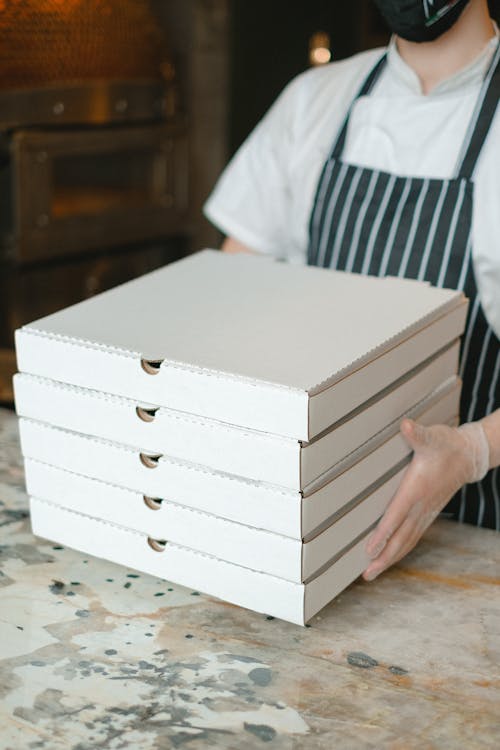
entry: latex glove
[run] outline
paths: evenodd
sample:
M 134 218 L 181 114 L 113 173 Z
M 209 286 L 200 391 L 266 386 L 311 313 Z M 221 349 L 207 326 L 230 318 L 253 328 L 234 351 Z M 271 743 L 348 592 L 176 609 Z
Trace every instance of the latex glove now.
M 367 580 L 372 580 L 384 570 L 401 559 L 412 550 L 422 535 L 453 496 L 464 484 L 479 481 L 488 472 L 490 455 L 488 439 L 480 422 L 465 424 L 456 429 L 443 425 L 426 427 L 406 418 L 401 425 L 401 433 L 414 452 L 410 465 L 404 475 L 399 488 L 379 523 L 367 541 L 367 552 L 373 560 L 362 576 Z

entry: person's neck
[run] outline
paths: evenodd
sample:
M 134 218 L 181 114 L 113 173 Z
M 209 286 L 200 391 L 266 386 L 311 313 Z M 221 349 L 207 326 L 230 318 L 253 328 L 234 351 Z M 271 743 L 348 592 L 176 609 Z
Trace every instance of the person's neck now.
M 396 37 L 397 48 L 402 58 L 415 72 L 420 80 L 423 94 L 428 94 L 442 81 L 448 78 L 471 62 L 478 56 L 495 33 L 493 23 L 489 15 L 487 4 L 484 0 L 471 0 L 457 21 L 450 30 L 432 42 L 418 43 L 408 41 L 400 37 Z

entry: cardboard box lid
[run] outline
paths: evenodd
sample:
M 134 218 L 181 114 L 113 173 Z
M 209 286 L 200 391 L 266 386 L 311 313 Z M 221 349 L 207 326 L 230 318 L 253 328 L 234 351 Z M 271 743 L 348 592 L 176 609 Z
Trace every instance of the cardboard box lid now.
M 309 412 L 309 398 L 321 393 L 414 336 L 423 332 L 431 350 L 418 351 L 417 359 L 424 359 L 461 333 L 466 315 L 463 293 L 432 287 L 426 283 L 393 278 L 367 277 L 311 267 L 299 267 L 245 254 L 227 255 L 217 251 L 206 250 L 23 327 L 16 338 L 19 368 L 26 372 L 135 398 L 249 427 L 307 440 L 342 416 L 341 404 L 319 403 L 313 420 Z M 357 403 L 346 403 L 346 413 L 406 370 L 385 373 L 383 367 L 369 393 L 356 396 Z M 426 333 L 429 326 L 457 309 L 460 313 L 450 334 L 439 332 L 435 341 Z M 409 369 L 418 363 L 403 353 Z M 276 419 L 266 418 L 274 409 Z M 248 396 L 246 408 L 240 403 Z

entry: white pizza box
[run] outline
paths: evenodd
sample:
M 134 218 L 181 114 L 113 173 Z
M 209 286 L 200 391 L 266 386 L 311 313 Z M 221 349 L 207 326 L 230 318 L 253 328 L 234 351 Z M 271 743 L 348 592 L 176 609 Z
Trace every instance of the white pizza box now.
M 339 461 L 403 414 L 456 373 L 458 365 L 459 345 L 457 341 L 388 388 L 309 443 L 233 426 L 213 420 L 198 418 L 187 414 L 136 402 L 119 397 L 26 374 L 17 374 L 14 378 L 15 401 L 18 415 L 70 430 L 141 448 L 144 452 L 163 455 L 207 466 L 217 470 L 294 489 L 303 489 Z
M 159 514 L 152 511 L 146 512 L 143 498 L 130 491 L 28 459 L 25 464 L 27 489 L 29 495 L 78 512 L 84 510 L 86 514 L 145 534 L 163 545 L 173 543 L 217 557 L 223 560 L 298 583 L 310 579 L 379 519 L 397 490 L 406 467 L 401 469 L 358 501 L 356 505 L 325 529 L 306 542 L 230 521 L 171 502 L 162 502 Z
M 458 337 L 463 332 L 468 301 L 461 292 L 435 288 L 424 282 L 395 278 L 380 278 L 316 268 L 286 264 L 248 254 L 228 254 L 208 249 L 25 326 L 15 333 L 19 371 L 261 431 L 308 441 Z
M 307 583 L 294 583 L 281 578 L 223 561 L 215 557 L 200 553 L 179 545 L 169 544 L 163 547 L 152 542 L 154 549 L 146 535 L 109 522 L 96 519 L 36 498 L 30 498 L 31 521 L 33 534 L 80 551 L 193 589 L 243 607 L 301 625 L 305 624 L 367 568 L 369 560 L 365 550 L 366 538 L 360 538 L 354 545 L 327 568 Z
M 201 466 L 164 458 L 146 465 L 141 460 L 141 453 L 127 446 L 74 433 L 21 417 L 19 424 L 22 452 L 25 457 L 136 492 L 137 502 L 141 508 L 145 501 L 161 505 L 170 501 L 233 521 L 301 540 L 316 532 L 322 524 L 327 525 L 370 487 L 396 471 L 409 460 L 410 450 L 399 433 L 399 420 L 389 426 L 301 492 L 214 471 Z M 411 411 L 410 415 L 424 424 L 451 422 L 458 414 L 460 380 L 453 378 Z

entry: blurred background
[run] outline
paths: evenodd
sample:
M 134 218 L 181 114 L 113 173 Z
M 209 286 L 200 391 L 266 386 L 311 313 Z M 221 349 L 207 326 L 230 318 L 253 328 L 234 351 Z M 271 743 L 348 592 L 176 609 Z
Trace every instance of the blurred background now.
M 371 1 L 283 0 L 0 0 L 0 403 L 12 402 L 11 377 L 15 369 L 13 334 L 15 328 L 206 246 L 218 246 L 221 238 L 202 216 L 201 207 L 225 164 L 291 77 L 313 65 L 321 65 L 388 42 L 389 34 Z M 491 8 L 498 19 L 500 3 L 495 0 Z

